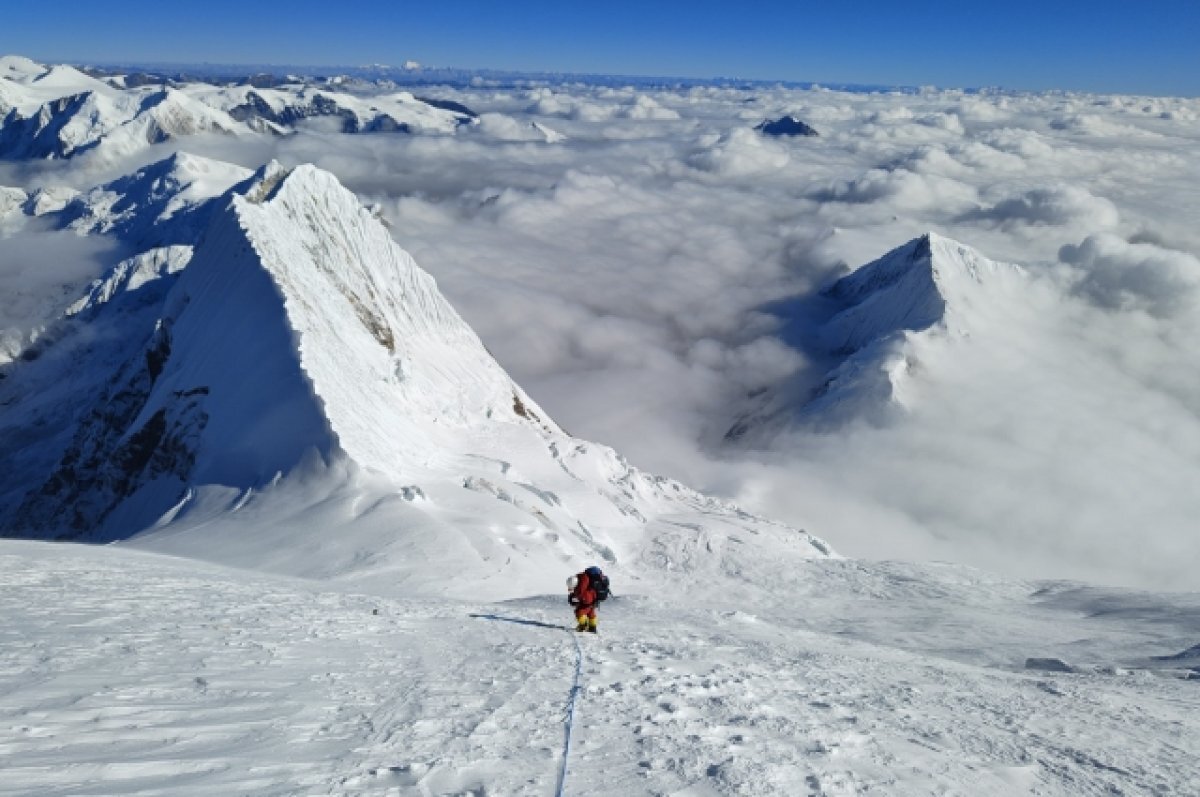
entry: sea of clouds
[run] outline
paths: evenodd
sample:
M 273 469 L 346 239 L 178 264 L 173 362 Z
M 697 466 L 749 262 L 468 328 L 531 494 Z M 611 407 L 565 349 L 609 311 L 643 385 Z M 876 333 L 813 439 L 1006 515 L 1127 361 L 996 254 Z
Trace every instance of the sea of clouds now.
M 432 89 L 423 93 L 461 102 L 482 114 L 482 122 L 453 136 L 345 135 L 320 122 L 277 140 L 188 139 L 174 146 L 254 167 L 269 159 L 321 165 L 382 211 L 396 240 L 417 258 L 513 377 L 572 434 L 610 444 L 635 463 L 822 535 L 848 556 L 953 560 L 1027 577 L 1069 577 L 1160 588 L 1193 589 L 1200 555 L 1200 348 L 1195 345 L 1200 327 L 1200 100 L 1062 94 L 869 93 L 761 88 L 617 89 L 575 85 L 526 89 Z M 899 416 L 782 433 L 764 447 L 730 446 L 722 436 L 762 390 L 819 386 L 828 365 L 795 341 L 823 310 L 819 292 L 834 279 L 931 229 L 1029 271 L 1028 293 L 984 303 L 972 335 L 931 350 L 914 375 L 914 398 Z M 137 164 L 83 163 L 75 168 L 0 172 L 0 184 L 26 186 L 68 179 L 80 186 Z M 817 138 L 765 139 L 753 125 L 790 112 L 820 131 Z M 143 163 L 166 154 L 159 148 L 140 157 Z

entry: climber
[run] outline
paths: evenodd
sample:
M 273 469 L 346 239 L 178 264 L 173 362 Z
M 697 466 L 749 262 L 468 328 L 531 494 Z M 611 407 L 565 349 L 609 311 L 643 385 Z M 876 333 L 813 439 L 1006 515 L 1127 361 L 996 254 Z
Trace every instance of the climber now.
M 577 621 L 576 631 L 597 633 L 596 605 L 600 602 L 606 600 L 609 595 L 609 581 L 599 567 L 592 566 L 578 574 L 570 577 L 567 581 L 569 602 L 574 608 Z

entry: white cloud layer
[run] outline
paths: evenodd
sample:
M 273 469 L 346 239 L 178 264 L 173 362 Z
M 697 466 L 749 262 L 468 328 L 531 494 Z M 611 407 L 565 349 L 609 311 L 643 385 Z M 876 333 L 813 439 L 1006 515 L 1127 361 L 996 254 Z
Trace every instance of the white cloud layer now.
M 1194 344 L 1199 234 L 1195 225 L 1196 185 L 1200 185 L 1200 101 L 1157 98 L 1100 98 L 1081 95 L 859 94 L 825 91 L 698 89 L 654 92 L 572 86 L 528 90 L 437 90 L 483 114 L 480 128 L 453 136 L 342 135 L 317 124 L 279 140 L 187 139 L 183 148 L 253 167 L 274 156 L 287 164 L 311 162 L 332 171 L 368 201 L 380 203 L 397 239 L 429 271 L 511 374 L 573 434 L 609 443 L 647 469 L 673 475 L 819 533 L 850 555 L 952 559 L 1026 575 L 1087 577 L 1112 582 L 1193 588 L 1200 541 L 1194 533 L 1200 466 L 1200 356 Z M 816 293 L 829 279 L 933 228 L 994 258 L 1030 265 L 1036 286 L 1009 316 L 991 317 L 967 344 L 926 351 L 912 412 L 891 426 L 851 425 L 836 433 L 793 432 L 768 452 L 728 451 L 719 440 L 753 393 L 783 383 L 820 384 L 826 363 L 803 345 L 807 330 L 828 307 Z M 816 138 L 767 140 L 750 128 L 789 112 L 820 130 Z M 6 170 L 0 182 L 24 187 L 58 173 Z M 566 138 L 550 144 L 531 125 L 536 121 Z
M 0 229 L 0 365 L 7 363 L 27 348 L 28 344 L 81 293 L 86 285 L 119 259 L 119 249 L 112 241 L 54 230 L 42 220 L 35 220 L 5 234 Z

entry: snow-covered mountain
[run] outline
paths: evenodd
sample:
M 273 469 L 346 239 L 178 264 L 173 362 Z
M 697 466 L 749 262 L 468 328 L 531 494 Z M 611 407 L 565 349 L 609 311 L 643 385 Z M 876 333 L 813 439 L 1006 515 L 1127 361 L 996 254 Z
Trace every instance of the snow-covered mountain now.
M 157 247 L 123 262 L 95 284 L 0 380 L 0 446 L 15 453 L 0 489 L 0 516 L 5 534 L 99 541 L 126 538 L 151 528 L 139 544 L 306 574 L 382 572 L 421 585 L 423 562 L 449 560 L 478 578 L 544 578 L 563 559 L 599 559 L 638 574 L 690 569 L 736 576 L 749 556 L 786 562 L 830 553 L 822 542 L 632 467 L 612 450 L 567 436 L 508 376 L 378 219 L 329 174 L 307 165 L 288 171 L 273 163 L 213 200 L 205 196 L 242 176 L 237 169 L 181 154 L 84 195 L 61 212 L 67 223 L 143 241 L 154 228 L 172 231 Z M 312 544 L 330 549 L 324 557 L 311 556 Z M 194 221 L 210 215 L 202 234 Z
M 460 126 L 473 123 L 474 114 L 462 105 L 418 98 L 404 91 L 364 98 L 323 88 L 296 84 L 270 89 L 247 86 L 217 87 L 198 84 L 190 89 L 198 100 L 224 112 L 256 129 L 272 132 L 285 132 L 301 120 L 317 117 L 340 118 L 342 133 L 376 132 L 427 132 L 452 133 Z
M 100 148 L 105 155 L 114 157 L 134 153 L 150 145 L 199 133 L 238 135 L 246 132 L 245 127 L 225 113 L 201 103 L 179 90 L 150 88 L 126 91 L 106 87 L 55 98 L 24 112 L 20 106 L 11 109 L 0 127 L 0 154 L 11 160 L 67 158 Z
M 756 130 L 767 136 L 776 137 L 814 137 L 820 135 L 817 131 L 805 122 L 792 115 L 785 115 L 773 120 L 766 120 L 755 126 Z
M 46 67 L 18 56 L 0 57 L 0 158 L 11 160 L 68 158 L 95 150 L 109 160 L 139 152 L 150 145 L 203 133 L 233 136 L 284 135 L 299 121 L 314 117 L 340 118 L 342 132 L 398 132 L 448 134 L 475 120 L 471 111 L 455 104 L 417 98 L 405 91 L 365 98 L 298 83 L 268 90 L 249 86 L 220 87 L 202 83 L 176 85 L 152 84 L 126 88 L 122 81 L 103 82 L 68 66 Z
M 139 249 L 149 244 L 192 243 L 207 225 L 214 199 L 253 175 L 250 170 L 220 161 L 178 152 L 166 159 L 71 198 L 57 214 L 57 223 L 81 233 L 101 233 L 110 234 Z
M 758 399 L 755 406 L 735 422 L 727 438 L 760 445 L 794 423 L 828 428 L 855 420 L 882 423 L 902 412 L 911 400 L 912 381 L 922 368 L 923 350 L 932 343 L 969 337 L 973 329 L 986 322 L 986 310 L 1029 288 L 1029 277 L 1021 266 L 990 260 L 966 245 L 931 232 L 894 249 L 835 282 L 824 294 L 833 306 L 832 314 L 817 328 L 812 343 L 830 367 L 817 390 L 790 384 Z

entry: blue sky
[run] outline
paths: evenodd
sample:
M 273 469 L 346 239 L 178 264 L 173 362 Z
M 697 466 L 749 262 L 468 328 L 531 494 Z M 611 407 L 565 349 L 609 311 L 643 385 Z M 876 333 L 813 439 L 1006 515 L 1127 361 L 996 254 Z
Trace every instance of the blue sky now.
M 693 1 L 509 2 L 478 0 L 329 2 L 260 0 L 210 0 L 204 3 L 134 0 L 113 4 L 66 0 L 50 6 L 25 0 L 9 0 L 0 23 L 0 51 L 47 61 L 150 61 L 316 65 L 396 64 L 410 59 L 437 66 L 697 77 L 725 76 L 782 80 L 1039 89 L 1051 88 L 1200 96 L 1200 3 L 1195 0 L 1092 0 L 1088 2 L 1013 0 L 986 3 L 913 0 L 907 2 Z

